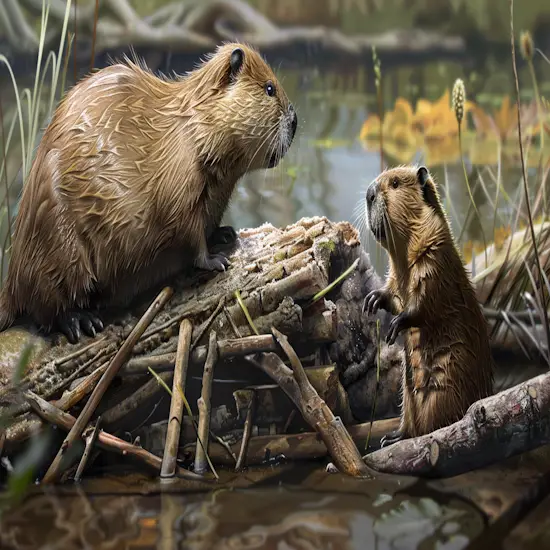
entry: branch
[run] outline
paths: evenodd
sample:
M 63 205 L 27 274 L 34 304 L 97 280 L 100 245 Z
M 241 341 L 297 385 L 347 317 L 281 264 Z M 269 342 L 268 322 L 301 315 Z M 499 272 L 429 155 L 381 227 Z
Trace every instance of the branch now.
M 69 432 L 50 467 L 43 478 L 43 483 L 53 482 L 59 477 L 62 458 L 76 440 L 80 438 L 83 431 L 90 420 L 102 397 L 120 368 L 127 360 L 134 346 L 158 313 L 169 300 L 174 292 L 171 287 L 165 287 L 157 297 L 136 325 L 111 362 L 89 398 L 76 422 Z
M 490 397 L 478 401 L 471 405 L 463 418 L 456 423 L 420 437 L 404 440 L 366 455 L 364 459 L 368 466 L 380 472 L 430 477 L 445 477 L 457 475 L 475 469 L 482 468 L 504 459 L 550 443 L 550 374 L 543 374 Z

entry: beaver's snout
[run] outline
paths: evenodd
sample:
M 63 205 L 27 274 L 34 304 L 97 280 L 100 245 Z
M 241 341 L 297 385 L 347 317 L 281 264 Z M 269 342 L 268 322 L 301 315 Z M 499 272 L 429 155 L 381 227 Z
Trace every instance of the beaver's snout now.
M 372 233 L 377 240 L 381 241 L 385 239 L 384 216 L 383 211 L 384 207 L 383 200 L 380 199 L 379 194 L 379 183 L 375 180 L 368 187 L 366 195 L 366 207 L 368 223 Z
M 296 111 L 291 103 L 289 107 L 289 112 L 291 119 L 291 132 L 290 141 L 292 141 L 295 135 L 297 128 L 297 123 L 298 123 Z

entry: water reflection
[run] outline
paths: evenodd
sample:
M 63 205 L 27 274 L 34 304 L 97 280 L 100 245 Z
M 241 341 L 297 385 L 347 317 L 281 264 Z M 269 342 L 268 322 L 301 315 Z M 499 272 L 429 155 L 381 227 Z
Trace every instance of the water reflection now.
M 182 548 L 195 550 L 312 549 L 318 550 L 336 548 L 344 550 L 371 548 L 376 550 L 420 548 L 429 549 L 462 549 L 483 530 L 483 518 L 463 501 L 453 500 L 440 504 L 430 498 L 412 498 L 402 495 L 380 495 L 377 499 L 358 493 L 331 493 L 282 487 L 275 488 L 236 490 L 221 489 L 210 494 L 182 495 L 165 493 L 160 495 L 88 496 L 81 492 L 71 496 L 57 496 L 53 493 L 33 497 L 3 521 L 0 536 L 2 548 L 22 550 L 68 550 L 80 548 L 108 549 L 157 548 L 164 550 Z

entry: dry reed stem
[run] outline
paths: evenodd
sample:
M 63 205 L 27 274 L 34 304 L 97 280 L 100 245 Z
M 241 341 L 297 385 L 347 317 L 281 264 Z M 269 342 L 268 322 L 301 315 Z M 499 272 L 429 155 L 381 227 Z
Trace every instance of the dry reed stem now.
M 256 406 L 257 397 L 255 389 L 251 389 L 251 397 L 245 421 L 239 454 L 235 467 L 235 471 L 238 472 L 243 468 L 245 462 L 250 439 L 251 437 Z
M 213 312 L 210 316 L 205 323 L 203 327 L 199 332 L 192 344 L 189 351 L 193 351 L 196 347 L 198 343 L 211 326 L 213 322 L 224 307 L 225 305 L 225 297 L 223 295 L 218 304 Z
M 129 357 L 133 348 L 143 333 L 174 293 L 172 287 L 165 287 L 159 294 L 135 326 L 109 365 L 95 388 L 73 427 L 72 427 L 42 481 L 46 483 L 55 482 L 59 477 L 62 458 L 76 440 L 80 438 L 83 431 L 90 420 L 101 399 L 108 388 L 112 380 Z
M 214 367 L 218 359 L 218 355 L 217 336 L 215 331 L 211 331 L 209 338 L 208 352 L 203 374 L 201 396 L 197 402 L 199 414 L 196 454 L 195 453 L 194 472 L 203 475 L 207 470 L 207 465 L 206 454 L 208 451 L 210 418 L 211 412 L 211 395 Z
M 184 319 L 180 325 L 177 352 L 174 371 L 172 387 L 172 395 L 164 450 L 160 478 L 172 478 L 175 474 L 177 463 L 177 455 L 184 409 L 184 403 L 182 398 L 182 394 L 177 390 L 180 386 L 184 392 L 185 388 L 187 371 L 189 362 L 189 356 L 193 325 L 188 319 Z
M 518 136 L 524 193 L 534 254 L 539 276 L 539 280 L 541 291 L 541 302 L 540 306 L 542 310 L 547 342 L 547 346 L 550 346 L 550 328 L 548 318 L 544 288 L 545 288 L 544 282 L 545 276 L 541 266 L 537 243 L 532 216 L 529 195 L 526 167 L 525 163 L 522 139 L 521 116 L 521 105 L 518 74 L 517 71 L 515 47 L 514 24 L 514 0 L 510 0 L 510 27 L 513 71 L 516 95 L 517 109 Z M 537 292 L 536 287 L 533 291 Z
M 98 445 L 107 450 L 115 452 L 124 456 L 130 456 L 160 472 L 161 464 L 161 459 L 141 447 L 136 446 L 106 432 L 100 430 L 98 436 Z M 76 418 L 68 413 L 62 411 L 35 394 L 29 391 L 24 394 L 33 411 L 44 421 L 69 431 L 76 423 Z M 177 472 L 178 477 L 194 480 L 206 481 L 202 476 L 197 476 L 193 473 L 178 466 Z

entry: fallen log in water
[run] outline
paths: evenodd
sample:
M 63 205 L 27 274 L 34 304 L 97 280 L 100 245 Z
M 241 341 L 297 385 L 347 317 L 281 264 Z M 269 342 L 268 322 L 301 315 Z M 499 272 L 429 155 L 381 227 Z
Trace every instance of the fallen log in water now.
M 366 455 L 364 459 L 368 466 L 380 472 L 429 477 L 447 477 L 484 467 L 507 458 L 550 443 L 550 374 L 543 374 L 497 394 L 478 401 L 471 405 L 462 419 L 449 426 L 420 437 L 404 440 Z

